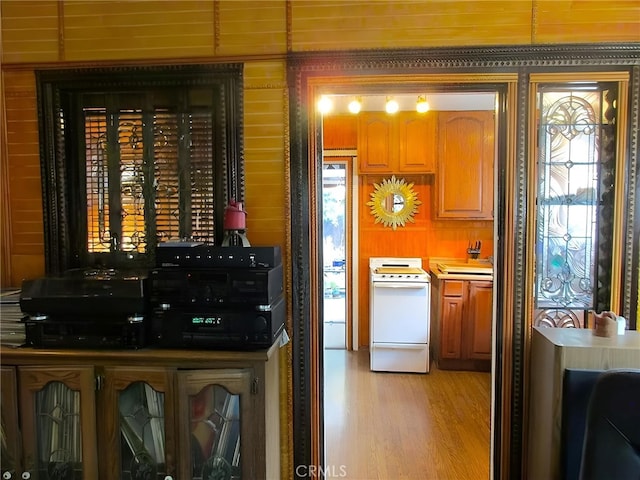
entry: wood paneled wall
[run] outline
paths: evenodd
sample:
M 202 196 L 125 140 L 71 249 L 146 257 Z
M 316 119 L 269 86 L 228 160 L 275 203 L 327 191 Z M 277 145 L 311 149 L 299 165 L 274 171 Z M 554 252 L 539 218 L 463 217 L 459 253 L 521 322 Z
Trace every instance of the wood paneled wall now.
M 42 274 L 44 266 L 39 175 L 34 70 L 73 63 L 146 63 L 245 60 L 245 150 L 249 239 L 256 244 L 283 243 L 286 236 L 287 136 L 288 109 L 284 54 L 289 51 L 342 50 L 384 48 L 586 42 L 640 41 L 640 3 L 634 1 L 588 2 L 532 0 L 515 2 L 502 0 L 488 2 L 451 1 L 397 1 L 265 0 L 261 1 L 217 0 L 210 2 L 183 0 L 39 0 L 26 3 L 21 0 L 0 1 L 0 30 L 5 120 L 2 125 L 7 145 L 0 152 L 6 177 L 3 195 L 9 205 L 1 230 L 2 254 L 2 284 L 18 285 L 22 279 Z
M 2 163 L 7 173 L 6 180 L 3 173 L 2 186 L 4 190 L 2 200 L 7 201 L 8 209 L 6 220 L 10 223 L 1 225 L 3 247 L 2 270 L 2 287 L 19 286 L 22 279 L 40 276 L 44 273 L 44 227 L 42 211 L 42 202 L 35 78 L 33 71 L 2 71 L 4 88 L 4 104 L 6 144 L 2 151 Z M 4 253 L 6 243 L 9 246 L 6 259 Z
M 246 185 L 245 200 L 247 212 L 247 235 L 251 243 L 266 245 L 280 245 L 284 248 L 286 241 L 285 220 L 288 216 L 285 192 L 289 190 L 287 173 L 286 141 L 288 129 L 288 108 L 286 80 L 286 64 L 283 60 L 249 62 L 245 64 L 244 75 L 244 140 Z
M 472 2 L 468 0 L 390 0 L 370 2 L 363 0 L 215 0 L 206 2 L 194 0 L 41 0 L 25 2 L 21 0 L 3 0 L 0 5 L 2 23 L 3 63 L 116 60 L 169 59 L 237 55 L 280 54 L 291 51 L 341 50 L 416 47 L 507 45 L 559 43 L 631 42 L 640 40 L 640 4 L 633 0 L 606 1 L 540 0 L 516 1 L 504 0 Z

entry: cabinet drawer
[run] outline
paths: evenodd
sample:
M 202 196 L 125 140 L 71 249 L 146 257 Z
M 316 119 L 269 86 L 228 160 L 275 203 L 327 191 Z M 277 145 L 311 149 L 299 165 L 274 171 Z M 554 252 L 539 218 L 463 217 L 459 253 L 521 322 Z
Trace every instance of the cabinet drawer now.
M 464 281 L 460 280 L 447 280 L 444 282 L 443 295 L 446 296 L 454 296 L 459 297 L 463 296 L 464 288 Z

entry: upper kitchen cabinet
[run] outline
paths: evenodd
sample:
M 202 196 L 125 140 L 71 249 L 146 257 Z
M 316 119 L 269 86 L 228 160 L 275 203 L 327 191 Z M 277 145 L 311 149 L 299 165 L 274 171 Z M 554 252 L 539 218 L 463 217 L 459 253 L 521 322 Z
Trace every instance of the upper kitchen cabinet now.
M 433 173 L 435 168 L 437 122 L 434 114 L 420 114 L 413 112 L 399 112 L 393 115 L 382 112 L 363 112 L 358 117 L 358 143 L 359 173 L 364 174 L 425 173 Z
M 451 111 L 438 113 L 438 146 L 435 213 L 438 219 L 493 220 L 493 168 L 495 153 L 495 130 L 494 111 Z
M 358 125 L 357 116 L 351 114 L 349 115 L 332 115 L 323 118 L 323 150 L 355 150 L 358 146 Z
M 435 172 L 435 167 L 437 152 L 437 117 L 435 113 L 430 113 L 420 114 L 413 112 L 400 112 L 397 114 L 399 145 L 399 172 L 431 173 Z

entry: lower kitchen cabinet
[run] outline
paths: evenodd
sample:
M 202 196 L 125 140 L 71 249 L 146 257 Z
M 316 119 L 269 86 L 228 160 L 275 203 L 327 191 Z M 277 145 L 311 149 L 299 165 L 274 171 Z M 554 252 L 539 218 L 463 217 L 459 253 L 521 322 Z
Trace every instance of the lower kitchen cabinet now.
M 432 287 L 432 317 L 434 356 L 439 368 L 490 371 L 492 341 L 491 340 L 493 309 L 493 281 L 475 280 L 443 279 L 433 278 Z
M 171 350 L 103 351 L 16 349 L 2 349 L 2 478 L 103 480 L 124 479 L 252 479 L 280 478 L 279 367 L 278 347 L 274 344 L 269 350 L 250 352 L 194 351 Z

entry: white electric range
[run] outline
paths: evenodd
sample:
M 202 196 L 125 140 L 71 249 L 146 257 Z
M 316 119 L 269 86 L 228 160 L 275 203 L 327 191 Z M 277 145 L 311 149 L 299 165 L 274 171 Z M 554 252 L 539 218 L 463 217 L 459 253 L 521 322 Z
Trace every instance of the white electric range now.
M 408 372 L 428 373 L 430 360 L 429 353 L 430 303 L 431 288 L 429 275 L 422 267 L 421 258 L 406 257 L 371 257 L 369 262 L 370 270 L 370 370 L 375 371 Z

